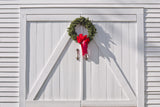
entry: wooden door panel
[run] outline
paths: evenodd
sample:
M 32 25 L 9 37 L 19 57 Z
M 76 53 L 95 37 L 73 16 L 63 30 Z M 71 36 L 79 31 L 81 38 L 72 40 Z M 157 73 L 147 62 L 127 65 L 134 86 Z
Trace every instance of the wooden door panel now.
M 91 42 L 89 45 L 89 50 L 88 48 L 89 54 L 89 60 L 86 61 L 86 68 L 85 72 L 86 76 L 86 87 L 85 94 L 86 100 L 98 100 L 96 99 L 103 100 L 125 100 L 129 99 L 123 87 L 119 81 L 119 77 L 117 77 L 116 78 L 114 70 L 113 72 L 108 68 L 109 66 L 114 68 L 116 66 L 111 66 L 113 65 L 109 63 L 112 58 L 117 64 L 117 68 L 119 66 L 126 79 L 133 90 L 134 94 L 136 91 L 136 80 L 137 82 L 136 74 L 137 70 L 136 69 L 136 57 L 137 53 L 136 52 L 137 48 L 136 41 L 137 36 L 136 29 L 136 23 L 122 22 L 98 22 L 94 23 L 97 29 L 98 34 L 97 32 L 96 38 L 98 38 L 100 44 L 103 44 L 100 46 L 105 48 L 103 49 L 107 51 L 106 56 L 104 56 L 102 50 L 100 50 L 95 41 Z
M 129 42 L 131 37 L 132 36 L 136 38 L 136 33 L 132 33 L 135 29 L 135 24 L 130 22 L 97 22 L 93 22 L 97 29 L 96 38 L 99 38 L 101 44 L 107 49 L 108 53 L 107 58 L 99 48 L 94 40 L 89 44 L 88 53 L 89 51 L 89 59 L 83 63 L 87 64 L 84 66 L 86 78 L 84 82 L 85 86 L 84 99 L 89 100 L 120 100 L 129 99 L 126 93 L 123 88 L 119 82 L 117 77 L 115 77 L 114 73 L 109 70 L 108 67 L 109 66 L 113 67 L 110 64 L 110 58 L 115 57 L 117 63 L 121 68 L 125 76 L 128 81 L 135 81 L 129 84 L 135 84 L 136 79 L 134 74 L 136 72 L 131 72 L 130 69 L 134 71 L 135 63 L 131 66 L 130 62 L 133 63 L 133 61 L 130 61 L 130 50 L 135 50 L 129 48 L 133 45 L 136 50 L 136 40 L 131 43 Z M 45 100 L 76 99 L 80 99 L 80 63 L 76 59 L 76 49 L 81 47 L 78 44 L 71 40 L 70 40 L 51 72 L 43 85 L 39 91 L 35 99 L 38 100 Z M 30 53 L 30 69 L 28 73 L 29 77 L 28 81 L 28 92 L 31 89 L 42 69 L 49 59 L 51 54 L 56 46 L 67 27 L 69 23 L 67 22 L 33 22 L 29 24 L 30 33 L 29 34 L 30 45 L 31 45 L 29 49 Z M 87 35 L 87 30 L 83 27 L 77 25 L 76 30 L 78 34 L 82 32 Z M 132 53 L 132 57 L 135 57 L 136 54 Z M 129 78 L 132 73 L 132 79 Z
M 35 99 L 38 100 L 69 99 L 78 99 L 79 97 L 79 79 L 80 77 L 78 76 L 80 72 L 79 71 L 79 61 L 76 60 L 76 49 L 80 46 L 71 40 L 69 42 L 62 53 L 55 66 L 53 67 L 51 72 L 49 76 L 43 85 L 43 86 L 39 91 Z M 27 91 L 28 89 L 27 94 L 30 92 L 33 87 L 33 85 L 37 79 L 42 69 L 49 59 L 57 44 L 61 38 L 61 36 L 65 33 L 66 29 L 69 24 L 68 22 L 30 22 L 32 23 L 28 23 L 28 30 L 29 32 L 28 37 L 30 45 L 30 47 L 28 47 L 30 54 L 28 62 L 29 64 L 29 68 L 30 68 L 27 73 Z
M 29 54 L 27 57 L 26 88 L 27 86 L 26 95 L 26 102 L 27 106 L 35 106 L 39 107 L 43 105 L 47 106 L 51 106 L 57 104 L 57 102 L 62 101 L 62 103 L 67 102 L 69 105 L 74 102 L 78 101 L 77 106 L 107 106 L 105 107 L 114 106 L 122 106 L 129 107 L 136 106 L 137 102 L 137 96 L 139 91 L 143 91 L 137 86 L 139 85 L 138 78 L 139 78 L 138 74 L 139 66 L 137 66 L 139 58 L 141 59 L 138 48 L 142 48 L 138 44 L 142 38 L 138 36 L 143 33 L 139 31 L 141 18 L 142 11 L 139 9 L 107 9 L 103 8 L 95 9 L 92 8 L 88 9 L 67 9 L 62 12 L 62 10 L 58 8 L 54 9 L 29 9 L 26 11 L 24 11 L 27 16 L 25 20 L 27 20 L 27 49 L 26 49 Z M 79 61 L 75 60 L 77 55 L 76 50 L 78 47 L 80 50 L 80 45 L 74 41 L 70 39 L 67 32 L 67 28 L 71 21 L 77 17 L 79 17 L 79 14 L 86 17 L 89 17 L 92 21 L 97 29 L 97 33 L 93 41 L 90 43 L 88 48 L 89 58 L 88 60 L 83 60 L 81 55 Z M 79 26 L 76 29 L 77 33 L 88 34 L 86 28 Z M 61 104 L 57 107 L 64 106 Z M 47 101 L 51 101 L 49 104 Z M 45 103 L 41 105 L 40 103 Z
M 71 99 L 78 100 L 80 97 L 80 78 L 79 74 L 80 66 L 80 62 L 76 60 L 76 51 L 77 47 L 80 47 L 73 41 L 71 39 L 65 48 L 59 59 L 56 64 L 52 70 L 50 75 L 47 79 L 47 80 L 38 94 L 39 96 L 40 97 L 36 100 L 67 100 Z

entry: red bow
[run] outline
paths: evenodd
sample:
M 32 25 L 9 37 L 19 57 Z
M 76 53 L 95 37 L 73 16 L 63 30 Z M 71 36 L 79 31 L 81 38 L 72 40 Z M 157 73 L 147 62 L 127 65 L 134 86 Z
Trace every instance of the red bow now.
M 87 50 L 88 46 L 88 44 L 90 40 L 87 36 L 88 35 L 84 35 L 83 37 L 83 34 L 79 34 L 79 36 L 77 36 L 77 42 L 81 44 L 82 52 L 83 57 L 85 54 L 88 54 Z

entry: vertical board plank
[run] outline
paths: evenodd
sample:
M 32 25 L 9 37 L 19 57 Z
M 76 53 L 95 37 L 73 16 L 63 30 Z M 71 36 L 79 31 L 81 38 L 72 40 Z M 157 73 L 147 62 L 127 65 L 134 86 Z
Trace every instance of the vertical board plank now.
M 45 62 L 44 57 L 44 24 L 39 22 L 37 22 L 37 43 L 36 48 L 37 54 L 36 53 L 37 61 L 36 63 L 38 65 L 36 66 L 37 68 L 36 74 L 37 76 L 36 77 L 39 75 L 43 67 Z M 41 95 L 40 99 L 43 99 L 44 97 L 44 95 Z M 40 93 L 43 93 L 41 91 L 43 90 L 40 90 Z
M 129 42 L 130 40 L 129 45 L 130 43 L 129 47 L 130 45 L 129 49 L 130 53 L 129 52 L 130 56 L 129 54 L 130 60 L 129 64 L 130 62 L 130 70 L 129 68 L 130 72 L 130 83 L 135 93 L 136 93 L 137 79 L 136 77 L 137 73 L 137 65 L 136 67 L 137 60 L 136 55 L 137 57 L 137 34 L 136 30 L 137 32 L 136 27 L 136 23 L 129 23 L 129 30 L 130 28 L 129 33 Z
M 60 65 L 61 56 L 60 58 L 55 66 L 55 69 L 51 69 L 53 70 L 51 71 L 55 73 L 51 75 L 53 75 L 51 82 L 52 80 L 52 99 L 59 99 L 60 97 L 60 70 L 59 63 Z M 51 31 L 52 29 L 51 34 L 51 41 L 52 45 L 51 43 L 52 47 L 51 45 L 52 49 L 52 53 L 58 43 L 58 41 L 59 41 L 61 36 L 62 36 L 60 32 L 60 24 L 62 23 L 56 22 L 51 22 Z
M 99 90 L 99 86 L 98 88 L 99 85 L 98 78 L 99 73 L 98 69 L 99 57 L 98 59 L 99 55 L 99 51 L 98 48 L 93 40 L 90 44 L 90 51 L 91 65 L 91 75 L 90 73 L 91 77 L 91 89 L 92 99 L 97 99 L 99 94 L 98 95 Z
M 130 70 L 129 65 L 130 67 L 129 62 L 130 59 L 129 54 L 129 38 L 128 40 L 129 36 L 129 32 L 130 28 L 129 30 L 129 24 L 127 23 L 123 23 L 122 25 L 123 29 L 122 34 L 122 47 L 123 45 L 122 52 L 122 69 L 124 73 L 127 78 L 128 82 L 130 80 L 129 77 L 130 79 L 129 74 L 129 68 Z
M 108 70 L 107 75 L 107 99 L 112 100 L 110 99 L 114 99 L 113 95 L 114 93 L 114 89 L 113 91 L 114 87 L 114 83 L 115 81 L 112 73 L 108 67 L 109 66 L 111 66 L 109 62 L 110 55 L 108 55 L 109 57 L 105 59 L 107 59 L 107 72 Z M 112 42 L 107 43 L 110 45 L 107 45 L 111 47 L 107 47 L 110 49 L 108 49 L 112 54 L 114 47 L 113 43 L 112 45 L 113 40 L 113 33 L 114 29 L 113 24 L 115 23 L 110 22 L 112 23 L 107 23 L 106 28 L 107 32 L 110 37 L 110 41 L 112 41 Z
M 37 77 L 36 71 L 37 73 L 37 67 L 36 62 L 37 64 L 36 60 L 37 62 L 37 56 L 36 58 L 37 54 L 36 48 L 37 44 L 37 23 L 32 23 L 34 22 L 30 23 L 30 28 L 28 28 L 30 32 L 28 36 L 30 39 L 30 48 L 29 46 L 30 50 L 30 59 L 29 62 L 30 62 L 29 66 L 30 64 L 29 68 L 30 68 L 28 72 L 29 74 L 30 75 L 26 74 L 30 77 L 28 77 L 29 81 L 29 87 L 28 85 L 29 90 L 28 91 L 30 91 L 30 90 L 32 87 L 32 86 L 36 79 L 35 77 Z
M 129 54 L 130 56 L 129 47 L 129 38 L 130 34 L 129 36 L 129 31 L 133 29 L 129 29 L 129 23 L 127 22 L 123 23 L 122 24 L 122 54 L 121 52 L 122 57 L 122 61 L 121 64 L 122 62 L 122 67 L 121 68 L 125 76 L 128 81 L 130 80 L 130 63 L 129 62 L 130 58 Z M 123 97 L 126 97 L 124 96 L 126 93 L 124 92 L 123 91 L 123 95 L 124 93 Z
M 63 55 L 61 59 L 60 66 L 60 93 L 61 99 L 68 99 L 69 95 L 68 97 L 69 93 L 69 90 L 68 86 L 69 82 L 69 75 L 70 71 L 68 71 L 68 63 L 69 65 L 68 60 L 69 62 L 67 51 L 68 53 L 69 44 L 68 44 L 65 49 L 63 53 Z M 62 34 L 61 29 L 64 29 L 64 25 L 63 27 L 59 25 L 59 34 Z
M 51 33 L 51 23 L 43 23 L 44 27 L 44 55 L 45 65 L 49 59 L 50 56 L 52 51 L 51 40 L 52 40 L 51 37 L 52 36 Z M 46 88 L 44 92 L 44 99 L 46 100 L 50 100 L 52 96 L 51 94 L 52 92 L 52 86 L 51 88 L 52 84 L 52 81 L 51 83 L 50 78 L 47 79 L 48 83 L 45 82 L 44 86 L 45 84 L 46 86 Z
M 121 55 L 122 47 L 121 49 L 122 43 L 121 45 L 122 39 L 122 24 L 120 23 L 113 23 L 113 42 L 114 42 L 113 46 L 113 50 L 114 50 L 112 54 L 115 56 L 115 60 L 113 61 L 117 62 L 117 63 L 121 68 L 121 60 L 122 62 L 121 58 L 122 56 Z M 122 95 L 122 89 L 120 88 L 122 88 L 119 83 L 118 80 L 118 78 L 114 77 L 114 90 L 113 88 L 114 92 L 114 99 L 121 99 Z M 114 73 L 113 74 L 114 76 Z
M 99 95 L 97 99 L 101 99 L 103 100 L 107 99 L 107 72 L 108 72 L 106 68 L 107 68 L 106 58 L 104 57 L 102 51 L 101 53 L 100 49 L 98 49 L 99 53 L 98 59 L 99 57 L 98 70 L 98 75 L 99 73 L 98 78 L 99 92 L 96 92 L 100 94 Z M 109 35 L 105 32 L 106 28 L 106 22 L 103 22 L 99 24 L 100 28 L 102 32 L 100 33 L 103 33 L 99 35 L 104 42 L 101 43 L 104 43 L 105 47 L 107 47 Z
M 85 100 L 90 100 L 92 95 L 91 94 L 91 62 L 90 64 L 91 60 L 90 56 L 91 52 L 90 53 L 91 49 L 90 47 L 91 47 L 89 43 L 88 47 L 88 51 L 89 57 L 87 61 L 85 61 L 84 76 L 85 74 L 85 87 L 84 85 L 85 88 L 84 93 L 85 91 L 85 96 L 84 94 Z

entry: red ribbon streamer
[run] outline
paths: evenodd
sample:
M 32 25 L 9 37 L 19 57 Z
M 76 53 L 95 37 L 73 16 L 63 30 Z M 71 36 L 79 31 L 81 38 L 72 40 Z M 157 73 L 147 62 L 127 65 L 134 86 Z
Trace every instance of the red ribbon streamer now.
M 79 36 L 77 36 L 77 42 L 81 44 L 82 52 L 83 57 L 85 54 L 88 54 L 87 48 L 88 50 L 88 44 L 90 40 L 87 36 L 88 35 L 84 35 L 83 37 L 83 34 L 79 34 Z

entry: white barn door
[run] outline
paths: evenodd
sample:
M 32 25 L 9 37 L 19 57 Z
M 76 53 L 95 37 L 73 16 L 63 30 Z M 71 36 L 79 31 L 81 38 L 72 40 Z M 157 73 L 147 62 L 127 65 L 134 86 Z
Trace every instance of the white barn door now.
M 143 34 L 141 30 L 143 30 L 141 23 L 144 19 L 141 16 L 142 12 L 141 9 L 75 9 L 60 9 L 26 9 L 22 10 L 22 14 L 25 14 L 26 24 L 24 28 L 26 33 L 26 54 L 25 87 L 25 97 L 26 107 L 78 107 L 82 106 L 89 107 L 97 106 L 98 107 L 102 106 L 109 107 L 139 107 L 140 103 L 138 103 L 144 99 L 139 100 L 139 93 L 144 89 L 139 89 L 139 85 L 144 85 L 138 82 L 140 77 L 142 68 L 138 64 L 143 62 L 140 57 L 142 49 L 139 43 Z M 79 60 L 76 59 L 77 53 L 76 49 L 81 49 L 79 44 L 72 40 L 68 37 L 67 29 L 71 21 L 80 16 L 89 17 L 97 29 L 97 33 L 93 41 L 90 42 L 88 49 L 89 55 L 89 60 L 84 60 L 81 55 Z M 87 30 L 81 26 L 76 27 L 77 33 L 87 34 Z

